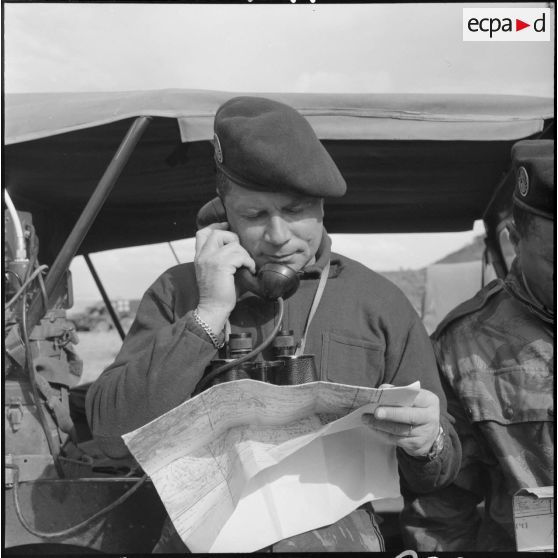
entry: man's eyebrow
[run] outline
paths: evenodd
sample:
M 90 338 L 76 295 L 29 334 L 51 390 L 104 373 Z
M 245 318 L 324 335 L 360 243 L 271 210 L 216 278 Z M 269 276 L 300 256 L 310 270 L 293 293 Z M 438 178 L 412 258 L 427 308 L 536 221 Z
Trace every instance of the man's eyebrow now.
M 297 198 L 286 203 L 284 207 L 293 207 L 310 204 L 312 199 L 308 198 Z

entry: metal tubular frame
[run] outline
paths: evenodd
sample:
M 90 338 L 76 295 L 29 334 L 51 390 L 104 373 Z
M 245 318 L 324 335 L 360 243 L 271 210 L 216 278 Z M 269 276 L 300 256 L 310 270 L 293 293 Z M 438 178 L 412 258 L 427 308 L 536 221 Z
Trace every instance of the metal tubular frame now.
M 49 306 L 47 312 L 50 308 L 50 300 L 57 285 L 66 271 L 98 214 L 113 188 L 122 171 L 129 160 L 137 144 L 151 120 L 151 117 L 142 116 L 135 119 L 108 166 L 68 237 L 63 245 L 50 269 L 45 281 L 46 292 L 49 299 Z M 36 296 L 29 309 L 28 332 L 32 329 L 39 320 L 43 311 L 40 296 Z
M 102 283 L 90 258 L 90 254 L 84 254 L 83 256 L 91 274 L 97 287 L 98 288 L 106 307 L 115 326 L 122 340 L 124 340 L 125 335 L 119 318 L 114 308 Z

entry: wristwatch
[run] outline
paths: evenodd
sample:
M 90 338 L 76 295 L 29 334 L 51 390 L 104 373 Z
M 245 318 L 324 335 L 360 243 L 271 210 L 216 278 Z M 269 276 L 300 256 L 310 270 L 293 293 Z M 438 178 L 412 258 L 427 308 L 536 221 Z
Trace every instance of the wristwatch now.
M 425 457 L 430 461 L 435 459 L 441 452 L 443 448 L 444 444 L 444 431 L 441 425 L 440 425 L 438 434 L 431 448 Z

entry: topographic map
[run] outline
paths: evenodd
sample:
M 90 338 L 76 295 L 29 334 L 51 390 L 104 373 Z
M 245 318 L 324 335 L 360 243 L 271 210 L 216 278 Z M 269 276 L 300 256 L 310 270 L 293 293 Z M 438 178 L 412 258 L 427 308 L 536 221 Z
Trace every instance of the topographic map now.
M 192 552 L 251 552 L 293 535 L 337 521 L 365 502 L 399 496 L 399 483 L 395 447 L 378 433 L 363 424 L 361 416 L 374 410 L 380 402 L 384 405 L 411 405 L 420 387 L 418 383 L 410 386 L 375 389 L 324 382 L 279 386 L 251 380 L 240 380 L 216 385 L 140 428 L 123 436 L 128 448 L 152 480 L 178 533 Z

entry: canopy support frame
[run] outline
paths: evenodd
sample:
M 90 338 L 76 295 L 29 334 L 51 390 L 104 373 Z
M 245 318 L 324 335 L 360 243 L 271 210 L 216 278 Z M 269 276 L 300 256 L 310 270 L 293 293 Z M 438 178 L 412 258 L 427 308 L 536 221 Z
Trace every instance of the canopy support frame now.
M 45 285 L 48 301 L 47 313 L 51 308 L 53 296 L 58 285 L 80 247 L 84 239 L 134 151 L 136 146 L 152 118 L 148 116 L 142 116 L 135 119 L 131 125 L 78 219 L 59 252 L 51 267 L 45 280 Z M 28 332 L 32 329 L 40 319 L 43 309 L 40 296 L 36 294 L 29 309 L 28 322 Z
M 109 298 L 106 290 L 92 262 L 89 254 L 84 254 L 83 256 L 88 268 L 100 293 L 105 305 L 114 325 L 117 330 L 119 335 L 123 341 L 125 337 L 125 333 L 123 329 L 119 318 Z

